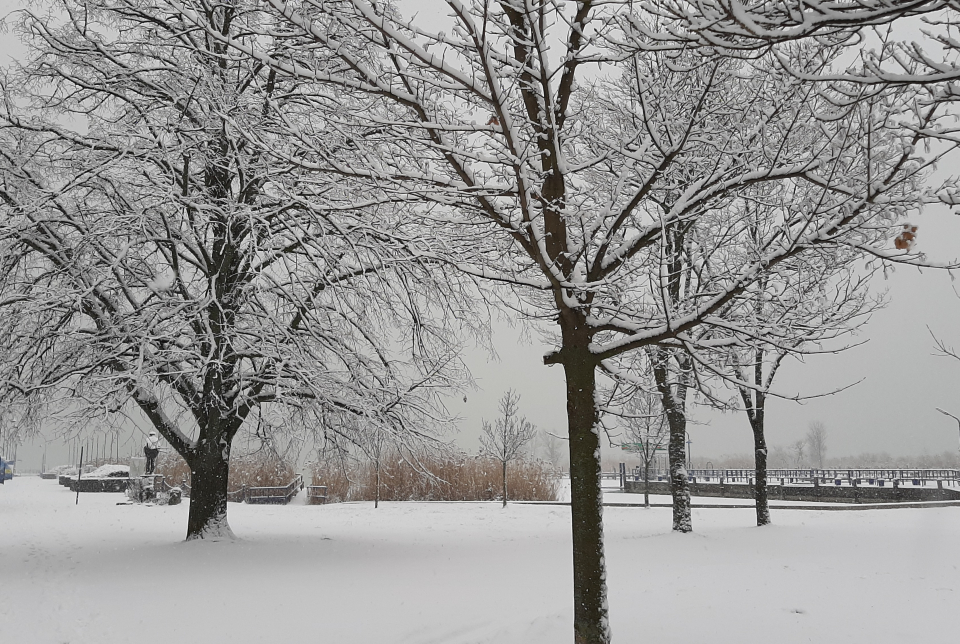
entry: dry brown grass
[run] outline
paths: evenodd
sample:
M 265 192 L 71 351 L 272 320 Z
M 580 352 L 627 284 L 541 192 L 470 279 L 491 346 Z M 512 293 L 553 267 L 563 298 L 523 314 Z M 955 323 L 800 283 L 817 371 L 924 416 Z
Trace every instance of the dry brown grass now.
M 180 455 L 175 452 L 164 450 L 158 455 L 155 472 L 164 476 L 167 481 L 172 485 L 178 485 L 183 482 L 190 484 L 190 468 Z
M 384 457 L 381 462 L 381 478 L 380 499 L 386 501 L 491 501 L 501 499 L 502 477 L 501 463 L 494 459 L 456 454 L 447 454 L 421 459 L 422 472 L 395 453 Z M 364 462 L 347 467 L 341 464 L 324 463 L 314 467 L 312 485 L 327 485 L 327 502 L 358 501 L 372 501 L 375 497 L 375 468 L 373 462 Z M 512 461 L 508 467 L 507 485 L 509 500 L 556 501 L 560 481 L 550 466 L 539 461 Z
M 313 469 L 311 485 L 316 486 L 326 486 L 326 503 L 334 503 L 352 500 L 352 490 L 358 490 L 361 484 L 356 480 L 357 468 L 351 468 L 331 463 L 321 466 L 315 465 Z
M 294 468 L 274 455 L 263 452 L 258 452 L 251 455 L 231 458 L 228 483 L 228 489 L 232 491 L 242 487 L 281 486 L 289 485 L 295 475 Z M 190 485 L 190 469 L 186 462 L 176 452 L 163 451 L 157 459 L 156 473 L 161 474 L 172 484 L 176 485 L 184 481 Z
M 265 452 L 258 452 L 250 455 L 232 458 L 230 464 L 228 489 L 235 490 L 242 486 L 251 487 L 284 486 L 288 485 L 296 475 L 293 466 L 273 454 Z
M 155 472 L 162 475 L 172 485 L 178 485 L 184 481 L 190 486 L 190 467 L 187 463 L 180 455 L 173 451 L 163 450 L 157 458 L 157 467 Z

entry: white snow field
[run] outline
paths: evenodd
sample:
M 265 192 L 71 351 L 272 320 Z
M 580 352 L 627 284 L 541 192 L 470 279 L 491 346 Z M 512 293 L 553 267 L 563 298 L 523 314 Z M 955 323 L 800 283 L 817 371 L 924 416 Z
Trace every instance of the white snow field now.
M 385 503 L 375 510 L 372 503 L 274 506 L 230 505 L 230 522 L 240 542 L 183 542 L 188 505 L 169 507 L 119 505 L 121 494 L 82 494 L 74 506 L 75 495 L 53 481 L 20 476 L 0 488 L 0 641 L 27 644 L 279 643 L 554 644 L 572 642 L 570 511 L 564 506 L 514 504 L 503 510 L 498 503 Z M 615 642 L 688 643 L 896 642 L 953 641 L 960 624 L 960 507 L 842 511 L 779 510 L 773 513 L 775 525 L 756 529 L 753 510 L 716 507 L 694 510 L 695 534 L 671 534 L 669 508 L 607 508 L 605 514 L 611 625 Z

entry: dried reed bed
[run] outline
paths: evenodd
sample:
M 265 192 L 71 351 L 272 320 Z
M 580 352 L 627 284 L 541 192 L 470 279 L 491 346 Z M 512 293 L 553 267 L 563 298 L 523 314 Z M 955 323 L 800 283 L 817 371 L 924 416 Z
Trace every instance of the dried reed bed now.
M 172 485 L 178 485 L 183 482 L 190 484 L 190 468 L 180 455 L 175 452 L 164 450 L 158 455 L 155 471 L 155 473 L 163 475 L 168 482 Z
M 293 466 L 274 455 L 264 452 L 258 452 L 249 455 L 231 458 L 228 483 L 228 489 L 232 491 L 239 489 L 243 486 L 250 487 L 285 486 L 293 480 L 295 473 Z M 165 451 L 158 457 L 156 473 L 161 474 L 172 484 L 183 482 L 190 484 L 190 468 L 180 455 L 171 451 Z
M 382 457 L 380 467 L 380 499 L 386 501 L 491 501 L 502 499 L 502 464 L 495 459 L 457 454 L 444 454 L 421 458 L 418 468 L 395 453 Z M 342 463 L 323 463 L 313 466 L 313 485 L 327 486 L 327 502 L 358 501 L 373 501 L 376 493 L 376 470 L 374 462 L 366 461 L 347 466 Z M 559 487 L 559 478 L 551 466 L 540 461 L 519 460 L 509 463 L 507 479 L 508 496 L 510 500 L 556 501 Z
M 232 458 L 230 464 L 228 489 L 235 490 L 242 486 L 251 487 L 284 486 L 289 485 L 296 475 L 293 466 L 273 454 L 262 452 L 258 452 L 250 455 Z

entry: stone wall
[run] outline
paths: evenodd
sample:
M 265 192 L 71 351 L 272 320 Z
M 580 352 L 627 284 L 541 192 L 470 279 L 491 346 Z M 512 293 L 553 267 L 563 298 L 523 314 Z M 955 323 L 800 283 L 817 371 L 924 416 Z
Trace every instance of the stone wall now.
M 81 478 L 79 482 L 79 491 L 84 493 L 91 492 L 124 492 L 129 484 L 129 478 Z M 77 482 L 75 476 L 70 482 L 69 487 L 71 491 L 77 492 Z

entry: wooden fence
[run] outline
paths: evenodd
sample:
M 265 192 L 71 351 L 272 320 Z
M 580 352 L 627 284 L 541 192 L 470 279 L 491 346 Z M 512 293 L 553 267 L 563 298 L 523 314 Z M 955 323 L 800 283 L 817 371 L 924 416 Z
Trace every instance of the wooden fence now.
M 238 490 L 228 493 L 227 500 L 231 502 L 244 502 L 250 504 L 286 504 L 302 490 L 304 486 L 302 475 L 297 474 L 292 482 L 285 486 L 263 486 L 253 487 L 243 486 Z
M 321 504 L 325 504 L 327 497 L 327 486 L 307 486 L 307 503 L 312 505 Z
M 287 486 L 263 486 L 253 487 L 243 486 L 237 490 L 227 492 L 227 501 L 252 504 L 286 504 L 304 488 L 302 476 L 298 474 Z M 183 497 L 190 497 L 191 487 L 184 481 L 175 486 L 169 484 L 164 478 L 157 485 L 159 491 L 167 492 L 174 487 L 181 487 Z

